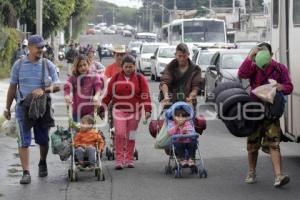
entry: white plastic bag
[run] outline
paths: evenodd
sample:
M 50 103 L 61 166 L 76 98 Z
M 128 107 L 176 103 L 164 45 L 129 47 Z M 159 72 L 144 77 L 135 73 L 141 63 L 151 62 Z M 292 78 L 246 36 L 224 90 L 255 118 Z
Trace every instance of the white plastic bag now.
M 2 125 L 1 129 L 1 133 L 9 137 L 16 138 L 18 137 L 18 133 L 19 131 L 16 120 L 15 114 L 14 111 L 11 115 L 11 119 L 9 120 L 5 120 L 3 124 Z
M 252 91 L 253 95 L 254 94 L 260 99 L 265 102 L 268 102 L 273 104 L 275 95 L 276 95 L 276 87 L 277 81 L 272 79 L 269 79 L 269 84 L 266 84 L 258 87 L 253 90 Z

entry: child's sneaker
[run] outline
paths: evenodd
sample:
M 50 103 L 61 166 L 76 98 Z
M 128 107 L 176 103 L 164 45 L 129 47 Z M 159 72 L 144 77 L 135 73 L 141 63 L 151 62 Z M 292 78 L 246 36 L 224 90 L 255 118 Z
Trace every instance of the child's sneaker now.
M 255 171 L 249 171 L 245 179 L 245 183 L 252 184 L 256 183 L 256 175 Z
M 186 160 L 182 160 L 181 162 L 180 160 L 180 165 L 184 168 L 188 167 L 188 161 Z
M 123 169 L 123 165 L 121 164 L 116 164 L 115 166 L 115 170 L 122 170 Z
M 287 175 L 280 175 L 276 177 L 275 178 L 274 186 L 276 187 L 280 187 L 289 183 L 290 179 Z
M 188 163 L 189 167 L 191 167 L 195 166 L 195 161 L 193 159 L 189 159 Z

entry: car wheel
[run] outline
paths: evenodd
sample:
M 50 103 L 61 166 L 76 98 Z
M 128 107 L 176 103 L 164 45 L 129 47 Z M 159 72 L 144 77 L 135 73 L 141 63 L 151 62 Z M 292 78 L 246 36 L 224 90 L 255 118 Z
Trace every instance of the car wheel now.
M 226 117 L 227 115 L 228 117 L 228 111 L 234 106 L 240 105 L 242 107 L 245 103 L 250 102 L 251 102 L 251 97 L 247 94 L 237 94 L 232 96 L 231 96 L 226 99 L 223 103 L 222 106 L 222 110 L 220 106 L 220 108 L 219 113 Z
M 152 81 L 155 80 L 155 76 L 151 73 L 151 79 Z
M 231 134 L 237 137 L 246 137 L 253 133 L 256 129 L 259 122 L 260 121 L 254 120 L 249 120 L 245 119 L 241 113 L 243 113 L 243 109 L 239 110 L 237 106 L 233 106 L 228 113 L 228 116 L 232 118 L 237 118 L 233 120 L 232 119 L 228 120 L 223 120 L 225 124 L 225 125 Z
M 240 88 L 232 88 L 231 90 L 227 89 L 219 93 L 216 99 L 216 104 L 219 106 L 222 102 L 223 104 L 225 100 L 230 97 L 234 95 L 241 94 L 243 94 L 248 95 L 246 91 Z
M 242 86 L 240 82 L 234 81 L 229 81 L 231 82 L 227 82 L 219 83 L 217 86 L 214 90 L 215 97 L 217 98 L 219 94 L 225 90 L 235 88 L 242 88 Z
M 158 81 L 156 82 L 160 81 L 160 77 L 157 76 L 157 71 L 155 71 L 155 81 Z

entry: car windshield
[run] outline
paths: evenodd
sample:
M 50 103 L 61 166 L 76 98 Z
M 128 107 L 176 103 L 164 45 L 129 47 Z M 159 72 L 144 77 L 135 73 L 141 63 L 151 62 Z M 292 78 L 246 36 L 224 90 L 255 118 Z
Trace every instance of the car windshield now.
M 173 48 L 164 48 L 160 49 L 158 56 L 158 57 L 165 58 L 174 58 L 175 56 L 175 50 L 177 49 Z
M 201 52 L 200 50 L 200 53 L 199 58 L 197 63 L 201 68 L 201 70 L 206 71 L 206 69 L 210 64 L 211 59 L 215 52 L 213 51 L 209 51 L 203 52 L 203 51 Z
M 232 53 L 230 54 L 223 54 L 222 58 L 222 62 L 221 65 L 223 69 L 238 69 L 244 60 L 247 56 L 249 54 L 245 53 Z
M 144 45 L 142 49 L 142 53 L 153 53 L 154 55 L 154 53 L 158 47 L 160 45 Z
M 135 47 L 139 48 L 140 47 L 142 43 L 130 43 L 129 46 L 129 48 L 137 48 Z

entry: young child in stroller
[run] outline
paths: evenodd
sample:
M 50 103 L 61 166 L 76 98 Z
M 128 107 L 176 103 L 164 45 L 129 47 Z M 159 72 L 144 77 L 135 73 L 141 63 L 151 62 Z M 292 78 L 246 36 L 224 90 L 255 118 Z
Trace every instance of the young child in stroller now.
M 172 106 L 166 113 L 166 117 L 170 119 L 168 122 L 168 134 L 171 136 L 178 135 L 195 134 L 195 130 L 194 126 L 193 121 L 194 116 L 192 108 L 187 104 L 182 104 L 181 106 L 177 106 L 177 107 Z M 175 153 L 178 157 L 180 161 L 180 165 L 185 168 L 186 167 L 194 167 L 195 165 L 195 155 L 197 147 L 197 138 L 188 137 L 184 138 L 180 138 L 175 139 L 176 141 L 173 140 L 173 144 L 175 145 Z
M 80 128 L 79 132 L 77 132 L 74 138 L 75 154 L 79 164 L 78 168 L 83 168 L 85 167 L 94 169 L 96 162 L 96 144 L 98 144 L 98 149 L 99 153 L 103 152 L 104 148 L 105 145 L 104 140 L 97 130 L 93 128 L 94 123 L 94 119 L 91 115 L 87 115 L 83 117 L 82 116 L 80 123 Z M 88 158 L 88 163 L 86 163 L 84 159 L 86 154 Z

